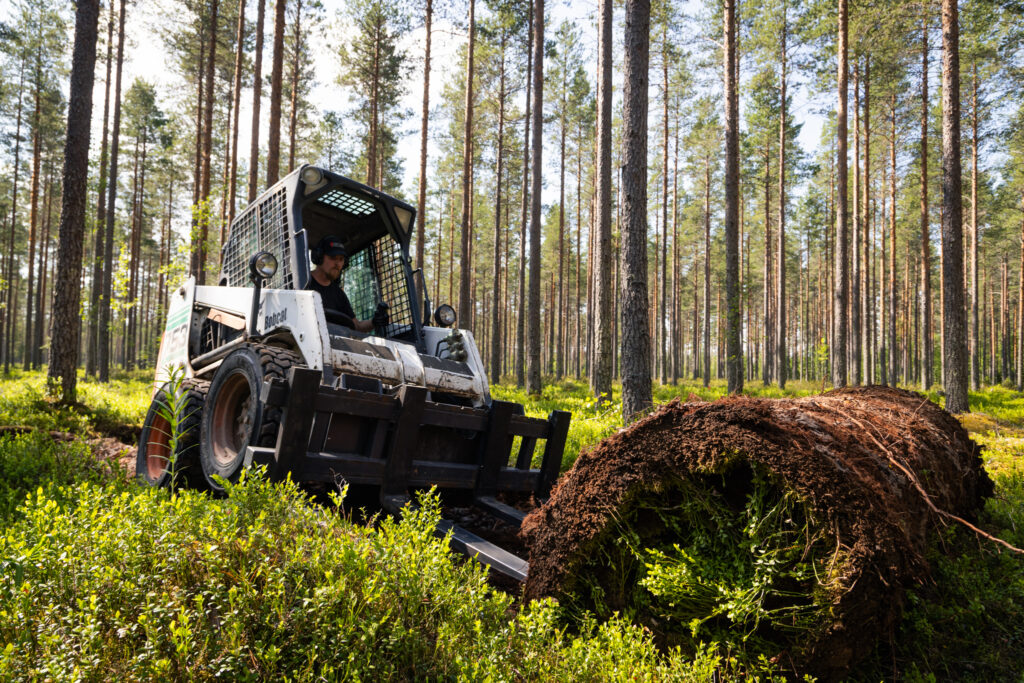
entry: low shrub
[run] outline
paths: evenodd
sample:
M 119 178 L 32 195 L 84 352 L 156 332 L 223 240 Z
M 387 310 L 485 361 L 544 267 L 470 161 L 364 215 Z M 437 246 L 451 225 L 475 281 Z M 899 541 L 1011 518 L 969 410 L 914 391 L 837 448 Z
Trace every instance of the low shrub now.
M 100 482 L 115 482 L 124 478 L 122 473 L 114 471 L 111 465 L 97 461 L 88 446 L 82 441 L 56 441 L 44 432 L 36 431 L 21 435 L 0 436 L 0 520 L 5 522 L 13 518 L 18 507 L 23 504 L 30 493 L 41 487 L 56 496 L 64 495 L 61 487 L 83 481 Z
M 480 565 L 454 558 L 433 531 L 440 515 L 437 499 L 427 495 L 399 521 L 382 518 L 375 527 L 354 525 L 332 509 L 312 505 L 296 486 L 270 484 L 258 476 L 245 478 L 222 501 L 189 492 L 173 495 L 158 490 L 122 489 L 90 483 L 35 493 L 0 541 L 0 604 L 0 639 L 7 645 L 0 655 L 0 679 L 244 680 L 445 679 L 707 680 L 718 661 L 709 651 L 691 660 L 677 652 L 661 655 L 647 631 L 615 619 L 600 625 L 591 621 L 581 638 L 565 636 L 552 603 L 536 604 L 515 615 L 511 596 L 492 590 Z

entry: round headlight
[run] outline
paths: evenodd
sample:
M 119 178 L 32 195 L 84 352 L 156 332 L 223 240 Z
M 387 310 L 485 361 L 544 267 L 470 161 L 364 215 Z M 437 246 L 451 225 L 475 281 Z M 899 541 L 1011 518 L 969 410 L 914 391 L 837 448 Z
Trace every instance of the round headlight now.
M 250 262 L 250 269 L 253 276 L 258 278 L 269 279 L 273 277 L 276 273 L 278 268 L 278 261 L 274 255 L 265 251 L 261 251 L 254 255 Z
M 456 320 L 456 313 L 453 307 L 447 304 L 441 304 L 436 310 L 434 314 L 434 318 L 437 325 L 443 327 L 448 327 L 454 324 Z
M 322 172 L 319 168 L 311 166 L 307 166 L 302 171 L 300 175 L 301 179 L 305 184 L 310 186 L 319 184 L 323 178 Z

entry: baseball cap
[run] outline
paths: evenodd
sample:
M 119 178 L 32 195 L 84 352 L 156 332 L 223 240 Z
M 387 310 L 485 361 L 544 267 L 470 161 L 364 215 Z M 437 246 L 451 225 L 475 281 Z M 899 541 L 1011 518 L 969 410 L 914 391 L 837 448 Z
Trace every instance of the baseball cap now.
M 336 236 L 326 236 L 319 241 L 318 248 L 324 255 L 338 256 L 339 255 L 347 257 L 347 251 L 341 241 Z

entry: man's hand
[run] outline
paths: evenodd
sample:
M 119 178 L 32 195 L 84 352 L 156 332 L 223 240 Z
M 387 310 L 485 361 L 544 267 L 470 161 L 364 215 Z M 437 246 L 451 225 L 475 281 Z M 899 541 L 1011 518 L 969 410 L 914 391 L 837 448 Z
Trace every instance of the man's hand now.
M 375 328 L 382 328 L 389 324 L 389 318 L 388 311 L 389 307 L 386 302 L 381 301 L 378 305 L 371 319 L 372 323 Z

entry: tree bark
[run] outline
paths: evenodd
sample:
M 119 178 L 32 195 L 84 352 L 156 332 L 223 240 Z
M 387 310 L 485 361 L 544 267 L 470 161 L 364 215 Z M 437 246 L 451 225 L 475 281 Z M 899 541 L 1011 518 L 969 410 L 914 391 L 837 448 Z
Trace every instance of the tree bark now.
M 111 155 L 109 173 L 104 253 L 103 295 L 100 303 L 98 368 L 99 380 L 103 382 L 109 382 L 110 370 L 110 325 L 113 258 L 113 239 L 115 210 L 116 206 L 121 111 L 121 82 L 124 52 L 125 28 L 125 10 L 126 0 L 120 0 L 119 16 L 118 45 L 115 74 L 114 108 L 113 127 L 111 135 Z
M 597 114 L 597 190 L 595 199 L 597 206 L 597 243 L 595 285 L 594 362 L 595 366 L 593 391 L 600 403 L 610 400 L 612 389 L 612 329 L 614 325 L 612 314 L 612 301 L 615 295 L 610 286 L 612 278 L 612 234 L 611 225 L 612 157 L 611 153 L 612 99 L 612 61 L 613 21 L 612 0 L 599 0 Z
M 711 378 L 711 346 L 710 342 L 711 316 L 711 290 L 710 263 L 711 259 L 710 250 L 711 246 L 710 227 L 710 158 L 705 156 L 704 208 L 704 257 L 703 282 L 703 387 L 708 388 Z
M 281 108 L 283 65 L 285 10 L 286 0 L 276 0 L 271 79 L 270 110 L 268 126 L 268 145 L 266 183 L 268 188 L 278 181 L 280 173 L 280 162 Z
M 99 329 L 98 325 L 103 275 L 103 261 L 102 257 L 104 240 L 106 204 L 107 166 L 108 157 L 110 88 L 111 82 L 114 13 L 113 2 L 111 2 L 107 28 L 107 47 L 101 151 L 98 171 L 99 181 L 93 253 L 92 283 L 90 295 L 86 374 L 95 377 L 97 370 L 97 349 Z
M 429 117 L 429 96 L 431 61 L 431 48 L 433 0 L 425 0 L 425 41 L 424 50 L 423 91 L 421 115 L 420 150 L 416 229 L 416 242 L 417 246 L 415 266 L 417 270 L 422 270 L 424 266 L 426 195 L 427 181 L 426 177 Z
M 15 259 L 14 255 L 15 243 L 15 231 L 17 216 L 18 184 L 20 171 L 20 151 L 23 105 L 24 75 L 24 59 L 19 66 L 19 92 L 16 119 L 14 160 L 12 184 L 12 194 L 10 214 L 11 218 L 7 250 L 7 268 L 6 301 L 4 323 L 5 329 L 2 347 L 4 376 L 9 375 L 13 347 L 15 308 Z
M 295 21 L 293 39 L 293 52 L 289 122 L 289 153 L 287 169 L 289 173 L 295 168 L 298 118 L 297 111 L 299 100 L 300 63 L 302 39 L 301 26 L 301 18 L 302 0 L 296 0 Z
M 928 28 L 926 18 L 922 23 L 922 72 L 921 89 L 922 93 L 921 114 L 920 158 L 921 164 L 920 187 L 921 257 L 921 277 L 920 302 L 922 326 L 921 355 L 921 389 L 928 392 L 933 382 L 932 366 L 933 360 L 931 325 L 931 281 L 930 277 L 931 263 L 928 205 L 928 178 L 927 174 L 928 156 L 928 66 L 929 59 Z
M 852 220 L 851 267 L 850 300 L 849 305 L 850 328 L 848 340 L 849 348 L 848 358 L 852 375 L 851 384 L 862 385 L 862 358 L 861 337 L 862 329 L 861 306 L 861 290 L 862 278 L 860 254 L 863 226 L 861 219 L 860 135 L 860 61 L 855 55 L 853 67 L 853 148 Z
M 541 332 L 540 317 L 541 295 L 541 233 L 542 151 L 543 117 L 544 0 L 534 0 L 533 7 L 532 105 L 531 202 L 528 312 L 527 391 L 533 395 L 541 391 L 541 367 L 540 348 Z
M 265 0 L 257 0 L 257 13 L 256 36 L 254 63 L 254 76 L 249 169 L 247 201 L 251 203 L 256 197 L 258 193 L 259 147 L 260 114 L 262 94 L 262 59 L 264 35 Z
M 898 308 L 896 278 L 896 184 L 897 173 L 896 162 L 896 141 L 897 133 L 896 110 L 896 93 L 894 89 L 890 98 L 891 133 L 890 146 L 890 201 L 891 207 L 889 228 L 890 232 L 889 283 L 890 296 L 889 301 L 888 339 L 889 343 L 890 371 L 892 387 L 897 385 L 896 312 Z
M 831 350 L 832 382 L 836 388 L 847 385 L 848 319 L 846 314 L 849 291 L 849 262 L 847 184 L 848 171 L 847 160 L 847 106 L 848 70 L 848 23 L 847 0 L 839 0 L 838 69 L 837 146 L 837 207 L 836 211 L 835 272 L 833 311 L 833 346 Z
M 979 344 L 978 271 L 979 226 L 978 221 L 978 155 L 979 133 L 977 65 L 972 59 L 972 116 L 971 120 L 972 134 L 972 150 L 971 155 L 972 167 L 971 190 L 970 277 L 970 338 L 971 388 L 976 391 L 980 389 L 980 368 L 982 361 Z
M 521 222 L 519 252 L 519 274 L 517 308 L 518 307 L 515 364 L 516 382 L 518 387 L 524 387 L 526 382 L 526 320 L 528 312 L 532 305 L 527 303 L 526 283 L 528 227 L 528 209 L 530 184 L 532 180 L 530 166 L 531 103 L 533 68 L 533 23 L 534 11 L 531 0 L 528 21 L 528 39 L 526 51 L 527 61 L 527 78 L 523 141 L 523 172 L 521 194 Z
M 245 23 L 245 16 L 246 0 L 239 0 L 238 7 L 238 19 L 236 33 L 236 49 L 232 91 L 233 95 L 229 169 L 228 182 L 228 208 L 226 222 L 228 226 L 234 220 L 236 208 L 237 190 L 237 170 L 241 80 L 243 65 L 242 58 L 244 53 Z
M 462 202 L 460 228 L 461 243 L 460 270 L 459 321 L 463 327 L 470 327 L 473 304 L 470 292 L 472 281 L 471 242 L 471 232 L 473 153 L 473 116 L 474 102 L 473 83 L 474 77 L 475 25 L 475 0 L 469 0 L 469 28 L 466 70 L 466 86 L 464 108 L 464 123 L 462 181 Z
M 200 246 L 198 254 L 197 284 L 203 285 L 206 281 L 206 265 L 210 222 L 213 214 L 210 208 L 209 199 L 211 184 L 212 130 L 213 120 L 215 71 L 219 0 L 211 0 L 210 11 L 209 46 L 207 57 L 204 101 L 205 99 L 204 118 L 202 133 L 202 153 L 199 200 L 201 217 L 200 222 Z
M 736 21 L 738 0 L 725 0 L 724 25 L 724 70 L 726 109 L 725 116 L 725 237 L 726 259 L 725 263 L 726 327 L 726 363 L 727 389 L 730 394 L 741 393 L 743 386 L 743 366 L 741 340 L 741 328 L 742 324 L 739 279 L 739 210 L 740 198 L 739 175 L 739 126 L 737 73 L 738 67 Z
M 942 183 L 943 187 L 942 246 L 943 289 L 944 293 L 942 322 L 944 333 L 943 355 L 946 401 L 945 409 L 954 414 L 969 412 L 968 389 L 969 382 L 967 344 L 968 340 L 963 273 L 962 192 L 960 142 L 959 26 L 956 0 L 942 0 L 943 49 L 942 119 L 943 143 Z M 1022 379 L 1018 372 L 1018 391 Z
M 871 293 L 872 273 L 870 256 L 871 242 L 873 231 L 871 227 L 870 186 L 870 55 L 865 55 L 864 62 L 863 91 L 863 111 L 862 116 L 864 144 L 863 171 L 861 178 L 861 241 L 863 246 L 861 271 L 861 292 L 859 297 L 861 328 L 861 336 L 859 345 L 861 349 L 861 377 L 865 383 L 873 383 L 873 364 L 872 343 L 874 332 L 871 304 L 873 297 Z
M 32 174 L 30 184 L 30 211 L 28 241 L 28 251 L 27 292 L 25 316 L 25 337 L 23 357 L 23 370 L 27 371 L 31 368 L 32 358 L 32 351 L 35 347 L 33 319 L 35 286 L 35 252 L 37 241 L 36 237 L 39 220 L 39 197 L 41 189 L 42 126 L 41 103 L 42 78 L 40 45 L 36 52 L 36 58 L 34 92 L 34 108 L 32 128 L 33 148 Z
M 785 153 L 786 147 L 787 89 L 787 6 L 784 0 L 780 57 L 780 114 L 779 137 L 779 199 L 776 289 L 776 370 L 779 387 L 784 389 L 788 374 L 786 347 L 786 244 L 785 232 L 786 210 L 786 184 L 785 180 L 786 168 Z
M 500 60 L 498 106 L 498 126 L 496 152 L 495 191 L 495 213 L 492 275 L 496 294 L 500 294 L 500 286 L 502 270 L 501 257 L 501 242 L 502 228 L 501 219 L 503 187 L 503 156 L 505 101 L 505 59 L 506 35 L 503 29 L 500 41 Z M 500 319 L 499 311 L 502 307 L 496 295 L 491 314 L 491 355 L 491 378 L 494 383 L 500 381 L 501 363 L 501 348 Z
M 620 293 L 622 330 L 622 394 L 624 422 L 628 423 L 647 410 L 652 402 L 651 373 L 651 347 L 649 317 L 647 243 L 647 132 L 649 65 L 650 5 L 643 0 L 627 0 L 625 8 L 625 38 L 623 116 L 623 172 L 622 176 L 623 208 L 621 268 L 623 275 Z

